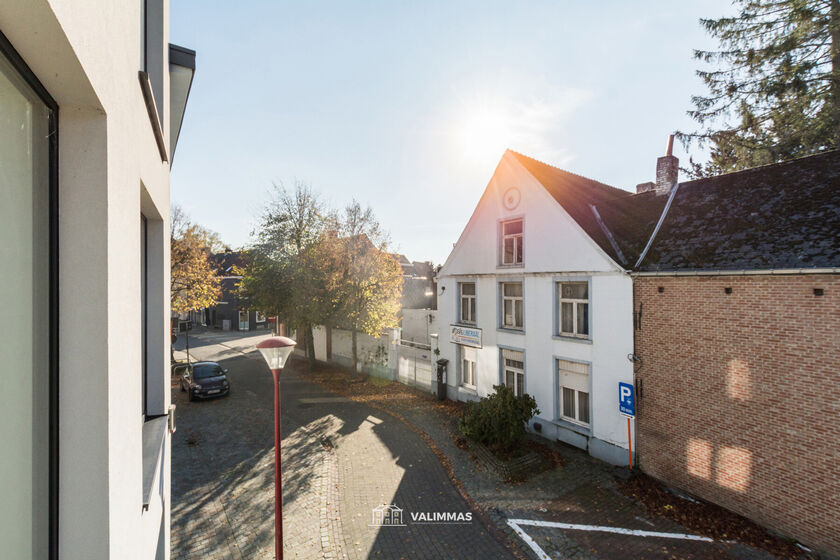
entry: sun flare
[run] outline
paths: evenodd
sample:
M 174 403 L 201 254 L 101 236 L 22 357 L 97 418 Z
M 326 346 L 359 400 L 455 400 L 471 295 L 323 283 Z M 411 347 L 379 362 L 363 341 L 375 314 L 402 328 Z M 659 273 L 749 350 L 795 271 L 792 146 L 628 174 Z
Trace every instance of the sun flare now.
M 457 130 L 457 138 L 461 154 L 464 158 L 472 163 L 485 164 L 489 161 L 498 159 L 513 140 L 513 128 L 510 117 L 502 110 L 495 108 L 485 106 L 468 109 L 464 118 L 459 124 Z

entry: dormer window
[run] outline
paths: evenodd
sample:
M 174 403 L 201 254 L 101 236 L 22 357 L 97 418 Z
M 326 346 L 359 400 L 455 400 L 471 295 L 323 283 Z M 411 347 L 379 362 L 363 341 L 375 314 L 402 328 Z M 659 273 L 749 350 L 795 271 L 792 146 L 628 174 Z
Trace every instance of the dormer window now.
M 501 226 L 502 232 L 502 265 L 517 265 L 523 263 L 524 246 L 523 239 L 523 220 L 521 218 L 502 222 Z

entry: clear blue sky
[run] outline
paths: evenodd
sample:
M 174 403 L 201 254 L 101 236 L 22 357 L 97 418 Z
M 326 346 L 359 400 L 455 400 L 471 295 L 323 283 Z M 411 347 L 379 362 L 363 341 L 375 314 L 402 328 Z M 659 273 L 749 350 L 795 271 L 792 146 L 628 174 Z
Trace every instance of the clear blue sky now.
M 668 132 L 695 127 L 686 114 L 692 94 L 703 93 L 691 49 L 715 46 L 698 25 L 698 19 L 733 13 L 727 0 L 640 1 L 508 1 L 375 2 L 171 0 L 171 42 L 197 49 L 197 70 L 172 172 L 172 202 L 180 204 L 195 221 L 220 233 L 224 241 L 234 247 L 246 246 L 274 182 L 307 181 L 334 206 L 342 206 L 354 198 L 372 206 L 396 248 L 413 260 L 444 261 L 461 232 L 506 147 L 603 182 L 626 189 L 654 178 L 655 159 L 663 153 Z M 685 162 L 688 157 L 680 145 L 675 152 Z

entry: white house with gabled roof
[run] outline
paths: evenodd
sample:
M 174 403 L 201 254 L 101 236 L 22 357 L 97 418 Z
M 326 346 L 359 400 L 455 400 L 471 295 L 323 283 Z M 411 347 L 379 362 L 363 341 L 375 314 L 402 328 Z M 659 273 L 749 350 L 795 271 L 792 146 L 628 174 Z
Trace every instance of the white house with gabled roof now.
M 618 408 L 618 384 L 634 382 L 632 280 L 628 274 L 665 204 L 655 191 L 634 194 L 561 170 L 509 150 L 502 157 L 473 214 L 437 277 L 441 358 L 448 359 L 447 388 L 449 399 L 474 400 L 493 392 L 493 385 L 504 384 L 535 397 L 541 413 L 529 425 L 536 433 L 588 450 L 591 455 L 621 466 L 628 463 L 628 425 Z

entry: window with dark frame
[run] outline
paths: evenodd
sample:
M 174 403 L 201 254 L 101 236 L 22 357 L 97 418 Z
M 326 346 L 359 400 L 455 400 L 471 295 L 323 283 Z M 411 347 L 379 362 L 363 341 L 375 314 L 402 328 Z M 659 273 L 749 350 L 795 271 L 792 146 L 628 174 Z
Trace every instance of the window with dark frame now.
M 560 393 L 558 397 L 560 401 L 560 415 L 562 419 L 584 425 L 590 425 L 589 375 L 590 376 L 589 364 L 569 360 L 557 359 L 557 366 L 558 384 L 560 388 Z
M 558 296 L 558 335 L 582 338 L 590 338 L 589 313 L 589 303 L 588 282 L 561 282 L 557 284 Z
M 523 315 L 523 295 L 522 282 L 506 282 L 501 284 L 502 288 L 502 327 L 512 329 L 522 330 L 524 326 Z
M 30 243 L 11 243 L 7 257 L 15 264 L 5 288 L 4 311 L 15 320 L 15 327 L 4 340 L 9 351 L 4 365 L 19 379 L 31 378 L 28 383 L 11 383 L 4 387 L 10 404 L 4 411 L 15 422 L 8 422 L 2 438 L 9 468 L 4 470 L 4 481 L 7 485 L 0 511 L 5 518 L 4 527 L 10 538 L 4 540 L 4 555 L 16 558 L 58 558 L 58 480 L 59 474 L 58 401 L 58 105 L 0 30 L 0 113 L 6 126 L 0 127 L 0 167 L 3 171 L 4 204 L 0 206 L 0 239 L 27 239 Z M 22 515 L 19 507 L 28 501 L 29 515 Z M 30 350 L 37 343 L 38 352 Z
M 524 393 L 524 352 L 506 349 L 502 349 L 502 358 L 504 370 L 504 385 L 513 390 L 516 396 L 522 396 Z
M 502 265 L 517 265 L 523 263 L 524 251 L 523 228 L 523 220 L 521 218 L 512 220 L 501 222 L 502 237 L 501 242 Z
M 471 324 L 476 324 L 476 287 L 475 283 L 469 282 L 459 283 L 460 299 L 460 322 Z

